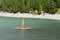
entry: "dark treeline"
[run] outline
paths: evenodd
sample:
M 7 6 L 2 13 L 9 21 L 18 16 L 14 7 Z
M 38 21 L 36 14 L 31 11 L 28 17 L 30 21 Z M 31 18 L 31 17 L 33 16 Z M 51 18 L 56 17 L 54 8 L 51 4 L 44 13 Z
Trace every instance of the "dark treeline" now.
M 20 12 L 24 13 L 22 12 L 27 13 L 30 11 L 33 11 L 38 10 L 39 15 L 41 12 L 42 11 L 49 13 L 50 13 L 54 14 L 58 9 L 59 7 L 60 9 L 60 0 L 0 0 L 0 11 L 12 12 L 17 13 L 15 12 Z

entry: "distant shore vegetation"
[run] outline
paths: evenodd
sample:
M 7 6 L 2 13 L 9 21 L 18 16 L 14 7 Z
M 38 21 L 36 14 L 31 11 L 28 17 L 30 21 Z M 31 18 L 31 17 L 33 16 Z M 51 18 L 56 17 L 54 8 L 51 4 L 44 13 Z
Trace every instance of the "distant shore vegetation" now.
M 28 13 L 30 11 L 35 12 L 33 11 L 37 10 L 39 15 L 41 12 L 42 11 L 46 13 L 56 14 L 54 13 L 58 12 L 56 13 L 60 12 L 57 10 L 60 10 L 60 0 L 0 0 L 0 11 L 8 12 L 12 12 L 16 13 L 19 12 L 24 13 Z

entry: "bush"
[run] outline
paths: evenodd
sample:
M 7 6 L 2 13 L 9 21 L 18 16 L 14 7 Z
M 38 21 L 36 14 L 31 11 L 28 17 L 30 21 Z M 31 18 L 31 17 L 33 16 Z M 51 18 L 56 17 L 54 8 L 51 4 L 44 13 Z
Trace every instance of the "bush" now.
M 56 13 L 59 14 L 60 14 L 60 9 L 59 7 Z

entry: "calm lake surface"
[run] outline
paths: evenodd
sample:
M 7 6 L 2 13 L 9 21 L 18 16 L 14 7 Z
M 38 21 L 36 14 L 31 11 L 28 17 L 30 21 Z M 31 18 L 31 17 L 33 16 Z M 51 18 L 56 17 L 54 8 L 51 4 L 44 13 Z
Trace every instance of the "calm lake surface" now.
M 33 18 L 35 19 L 32 18 L 28 19 L 30 18 L 25 18 L 25 26 L 28 26 L 32 28 L 31 30 L 16 30 L 15 27 L 17 27 L 21 25 L 22 19 L 23 18 L 10 18 L 4 17 L 0 17 L 0 40 L 60 40 L 60 20 L 55 20 L 43 19 L 39 19 Z

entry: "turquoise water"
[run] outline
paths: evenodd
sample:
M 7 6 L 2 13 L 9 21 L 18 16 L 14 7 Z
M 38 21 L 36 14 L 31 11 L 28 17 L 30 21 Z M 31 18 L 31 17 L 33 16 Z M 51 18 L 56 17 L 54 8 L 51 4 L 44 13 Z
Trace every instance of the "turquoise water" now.
M 10 18 L 4 17 L 0 17 L 0 40 L 60 40 L 60 20 L 56 20 L 42 19 L 37 19 L 33 18 L 35 19 L 30 18 L 29 20 L 29 18 L 25 18 L 25 26 L 28 26 L 32 28 L 31 30 L 15 30 L 15 27 L 17 27 L 22 24 L 21 23 L 22 18 Z

